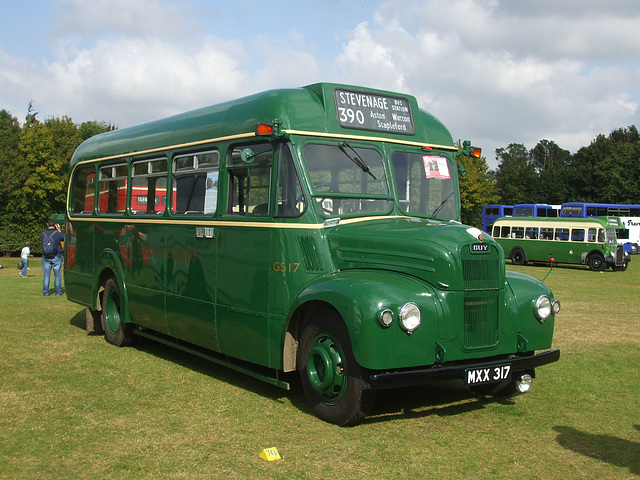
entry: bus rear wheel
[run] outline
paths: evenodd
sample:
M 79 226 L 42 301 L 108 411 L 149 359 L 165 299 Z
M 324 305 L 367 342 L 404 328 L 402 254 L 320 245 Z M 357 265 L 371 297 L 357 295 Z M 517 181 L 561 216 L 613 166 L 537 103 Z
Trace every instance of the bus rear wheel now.
M 102 314 L 101 321 L 106 340 L 110 343 L 119 347 L 132 345 L 133 336 L 131 324 L 122 322 L 122 309 L 121 298 L 116 280 L 110 277 L 106 282 L 102 296 Z
M 600 271 L 604 270 L 605 266 L 605 264 L 604 257 L 599 253 L 594 253 L 589 257 L 588 262 L 589 268 L 593 271 Z
M 375 393 L 364 378 L 364 370 L 355 360 L 346 328 L 337 314 L 329 309 L 316 312 L 302 332 L 298 354 L 298 364 L 302 386 L 307 401 L 317 416 L 323 420 L 341 426 L 353 425 L 362 421 L 370 411 L 375 397 Z
M 521 248 L 517 247 L 512 250 L 511 255 L 511 260 L 514 265 L 522 265 L 526 264 L 526 257 L 525 253 Z

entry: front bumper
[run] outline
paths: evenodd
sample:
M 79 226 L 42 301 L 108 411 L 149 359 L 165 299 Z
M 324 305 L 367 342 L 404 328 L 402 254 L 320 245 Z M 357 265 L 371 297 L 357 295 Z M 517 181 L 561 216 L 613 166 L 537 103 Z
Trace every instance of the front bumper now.
M 482 361 L 473 361 L 466 363 L 457 363 L 453 365 L 445 365 L 426 368 L 402 370 L 398 371 L 373 373 L 370 377 L 370 385 L 373 390 L 422 385 L 432 382 L 463 379 L 465 370 L 488 368 L 507 364 L 511 366 L 511 372 L 517 372 L 530 371 L 537 367 L 558 361 L 560 357 L 560 349 L 553 349 L 532 355 L 504 357 L 498 359 L 494 358 Z

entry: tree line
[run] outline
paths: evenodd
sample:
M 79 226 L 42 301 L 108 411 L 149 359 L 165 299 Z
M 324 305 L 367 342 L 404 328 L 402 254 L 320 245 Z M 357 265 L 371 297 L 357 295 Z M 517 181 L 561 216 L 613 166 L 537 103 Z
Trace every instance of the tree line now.
M 76 124 L 69 117 L 53 118 L 42 121 L 38 119 L 38 113 L 29 105 L 28 112 L 22 125 L 6 110 L 0 110 L 0 252 L 4 255 L 19 252 L 27 240 L 31 242 L 33 253 L 41 253 L 40 233 L 46 228 L 46 223 L 55 213 L 65 213 L 65 208 L 70 159 L 74 151 L 81 142 L 99 133 L 115 129 L 112 125 L 102 122 L 93 121 Z
M 526 203 L 562 204 L 568 202 L 583 202 L 640 204 L 640 137 L 636 125 L 614 130 L 608 135 L 600 134 L 587 146 L 581 147 L 574 155 L 552 141 L 542 140 L 530 151 L 524 145 L 514 143 L 496 150 L 498 166 L 495 171 L 488 170 L 486 159 L 466 159 L 468 173 L 470 163 L 472 176 L 460 178 L 463 223 L 480 226 L 482 206 L 488 204 L 503 204 L 512 205 Z
M 635 126 L 615 130 L 607 136 L 600 134 L 591 143 L 572 154 L 552 141 L 542 140 L 529 151 L 524 145 L 514 143 L 496 150 L 498 166 L 495 171 L 489 169 L 486 158 L 461 157 L 458 161 L 460 170 L 465 172 L 460 177 L 462 223 L 480 227 L 482 205 L 497 203 L 514 205 L 520 203 L 540 203 L 559 204 L 571 201 L 618 203 L 640 203 L 640 136 Z M 117 128 L 105 122 L 92 121 L 76 124 L 67 116 L 52 118 L 41 121 L 30 103 L 23 125 L 6 110 L 0 110 L 0 252 L 5 255 L 18 253 L 26 241 L 30 241 L 35 253 L 40 253 L 40 234 L 46 227 L 47 220 L 55 214 L 65 212 L 70 157 L 79 144 L 94 135 Z

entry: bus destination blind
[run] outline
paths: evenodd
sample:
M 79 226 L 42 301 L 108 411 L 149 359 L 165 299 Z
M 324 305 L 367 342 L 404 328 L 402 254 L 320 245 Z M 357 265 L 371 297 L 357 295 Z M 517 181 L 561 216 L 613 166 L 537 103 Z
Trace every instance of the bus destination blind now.
M 338 122 L 342 127 L 381 132 L 411 135 L 415 134 L 415 127 L 409 100 L 405 98 L 339 89 L 334 92 Z

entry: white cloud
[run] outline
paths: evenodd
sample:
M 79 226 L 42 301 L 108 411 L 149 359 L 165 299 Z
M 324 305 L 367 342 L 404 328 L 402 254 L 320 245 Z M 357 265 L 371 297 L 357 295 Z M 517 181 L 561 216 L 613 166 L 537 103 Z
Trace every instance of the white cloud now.
M 375 24 L 362 23 L 354 30 L 339 59 L 348 77 L 356 82 L 409 92 L 416 96 L 421 106 L 438 116 L 450 129 L 455 139 L 471 137 L 474 142 L 482 144 L 490 165 L 495 168 L 494 149 L 513 143 L 523 143 L 530 149 L 541 139 L 555 140 L 561 147 L 574 151 L 587 144 L 598 134 L 639 122 L 636 116 L 639 97 L 640 74 L 636 67 L 640 52 L 640 29 L 630 27 L 640 21 L 640 4 L 625 2 L 622 10 L 616 9 L 616 3 L 579 2 L 571 9 L 556 8 L 547 2 L 544 9 L 512 2 L 492 0 L 429 1 L 395 0 L 381 4 L 377 11 Z

